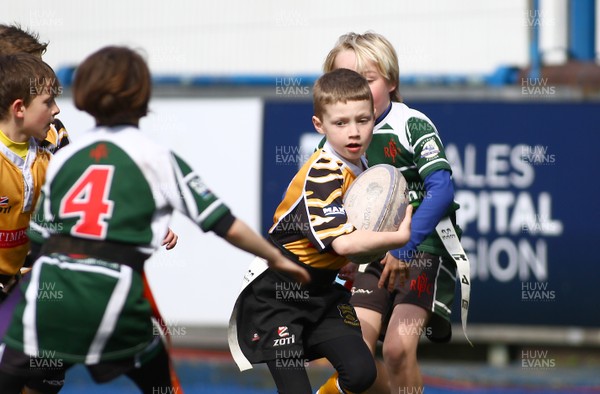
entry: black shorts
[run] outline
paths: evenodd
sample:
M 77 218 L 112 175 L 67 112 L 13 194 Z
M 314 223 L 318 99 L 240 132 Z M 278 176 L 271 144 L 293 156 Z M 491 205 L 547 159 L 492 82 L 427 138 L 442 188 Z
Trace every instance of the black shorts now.
M 337 271 L 332 271 L 329 279 L 315 279 L 314 274 L 321 270 L 309 269 L 313 281 L 308 286 L 303 286 L 280 273 L 269 269 L 246 288 L 238 300 L 239 309 L 236 317 L 238 342 L 245 357 L 252 363 L 259 363 L 284 358 L 293 358 L 310 360 L 323 357 L 310 351 L 313 346 L 334 338 L 348 335 L 361 336 L 360 324 L 353 307 L 350 304 L 350 291 L 339 284 L 333 282 Z
M 66 371 L 75 364 L 59 359 L 33 357 L 7 346 L 3 342 L 0 347 L 0 389 L 5 379 L 17 379 L 30 388 L 45 393 L 53 394 L 59 392 L 64 385 Z M 96 383 L 106 383 L 137 368 L 152 364 L 147 362 L 156 357 L 168 357 L 162 340 L 156 336 L 154 341 L 145 349 L 136 356 L 124 359 L 90 365 L 85 365 L 91 376 Z M 152 370 L 145 372 L 152 376 Z
M 377 285 L 384 267 L 378 262 L 370 263 L 364 272 L 357 273 L 353 284 L 351 302 L 354 306 L 369 309 L 381 313 L 382 317 L 382 339 L 395 306 L 402 303 L 417 305 L 432 313 L 425 331 L 426 336 L 434 342 L 448 342 L 451 337 L 450 315 L 455 291 L 456 267 L 452 260 L 432 254 L 419 252 L 419 256 L 409 261 L 409 276 L 403 286 L 396 286 L 393 292 L 389 292 L 386 287 L 379 289 Z

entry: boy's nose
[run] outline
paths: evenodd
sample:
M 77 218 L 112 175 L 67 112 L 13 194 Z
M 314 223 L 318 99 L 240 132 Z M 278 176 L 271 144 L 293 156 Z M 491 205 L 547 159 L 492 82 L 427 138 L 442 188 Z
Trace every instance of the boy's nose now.
M 349 126 L 349 135 L 354 136 L 358 136 L 359 134 L 359 129 L 356 123 L 351 123 Z

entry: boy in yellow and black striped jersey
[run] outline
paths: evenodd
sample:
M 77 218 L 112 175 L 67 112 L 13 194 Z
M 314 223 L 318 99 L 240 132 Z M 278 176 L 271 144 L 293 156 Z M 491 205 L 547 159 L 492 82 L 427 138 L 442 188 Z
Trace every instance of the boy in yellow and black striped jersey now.
M 269 232 L 271 240 L 289 257 L 308 270 L 311 276 L 311 284 L 302 286 L 289 277 L 269 269 L 252 278 L 239 297 L 232 318 L 235 322 L 230 329 L 231 351 L 240 369 L 250 368 L 250 363 L 266 363 L 280 392 L 305 394 L 312 392 L 304 365 L 309 360 L 326 357 L 340 374 L 333 392 L 362 392 L 370 386 L 376 377 L 376 370 L 372 355 L 361 337 L 361 328 L 353 307 L 349 304 L 350 292 L 334 280 L 340 268 L 348 263 L 347 256 L 386 251 L 406 243 L 410 236 L 410 210 L 397 232 L 381 232 L 375 238 L 373 232 L 356 229 L 348 220 L 342 203 L 345 192 L 358 175 L 366 169 L 365 152 L 371 140 L 375 115 L 372 95 L 366 80 L 354 71 L 340 69 L 324 75 L 316 82 L 313 93 L 314 111 L 313 122 L 315 129 L 327 139 L 325 146 L 315 152 L 293 178 L 274 216 L 274 223 Z

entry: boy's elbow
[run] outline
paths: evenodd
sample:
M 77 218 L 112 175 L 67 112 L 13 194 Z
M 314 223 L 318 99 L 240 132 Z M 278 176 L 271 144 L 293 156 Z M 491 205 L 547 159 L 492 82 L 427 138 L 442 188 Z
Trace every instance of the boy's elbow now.
M 353 248 L 353 243 L 348 240 L 346 236 L 342 236 L 337 238 L 333 241 L 331 245 L 334 251 L 339 255 L 349 257 L 356 253 L 355 248 Z
M 231 242 L 235 241 L 241 238 L 241 234 L 242 230 L 240 220 L 234 218 L 232 222 L 226 228 L 222 228 L 214 232 L 223 238 L 228 241 Z

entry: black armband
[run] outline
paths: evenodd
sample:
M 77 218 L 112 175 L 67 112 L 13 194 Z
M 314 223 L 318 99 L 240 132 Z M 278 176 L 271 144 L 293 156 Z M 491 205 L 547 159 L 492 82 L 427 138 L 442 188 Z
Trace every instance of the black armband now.
M 226 214 L 216 222 L 210 230 L 219 236 L 224 238 L 236 219 L 234 215 L 229 212 Z

